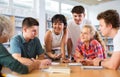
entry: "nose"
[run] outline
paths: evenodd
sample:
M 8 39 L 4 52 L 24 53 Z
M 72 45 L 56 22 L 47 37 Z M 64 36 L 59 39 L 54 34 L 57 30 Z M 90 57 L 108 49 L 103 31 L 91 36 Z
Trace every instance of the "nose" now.
M 81 18 L 78 16 L 75 18 L 78 20 Z

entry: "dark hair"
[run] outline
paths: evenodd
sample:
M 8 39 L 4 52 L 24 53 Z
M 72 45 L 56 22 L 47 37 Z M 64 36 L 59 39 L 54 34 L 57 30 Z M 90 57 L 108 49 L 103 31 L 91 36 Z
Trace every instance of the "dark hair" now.
M 82 14 L 80 13 L 85 13 L 85 10 L 83 6 L 79 5 L 79 6 L 72 7 L 74 8 L 70 11 L 73 13 Z
M 51 22 L 52 20 L 52 24 L 55 23 L 59 22 L 64 23 L 64 28 L 68 27 L 67 26 L 67 21 L 64 15 L 60 14 L 57 14 L 53 16 Z
M 98 13 L 97 19 L 100 20 L 100 19 L 104 19 L 105 23 L 108 24 L 112 24 L 112 27 L 115 28 L 119 28 L 120 24 L 120 20 L 118 12 L 115 10 L 107 10 L 103 12 L 102 11 L 99 15 Z
M 31 17 L 27 17 L 23 20 L 22 25 L 22 27 L 27 26 L 28 27 L 35 26 L 39 26 L 39 22 L 35 19 Z

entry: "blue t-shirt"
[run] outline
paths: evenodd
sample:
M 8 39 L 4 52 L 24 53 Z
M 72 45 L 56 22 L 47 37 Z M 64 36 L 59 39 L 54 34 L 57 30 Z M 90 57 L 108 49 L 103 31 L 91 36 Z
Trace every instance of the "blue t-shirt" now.
M 26 42 L 22 34 L 21 35 L 17 35 L 13 37 L 10 41 L 10 53 L 12 54 L 17 53 L 21 54 L 21 57 L 30 58 L 36 58 L 36 56 L 42 54 L 44 52 L 42 48 L 41 44 L 38 38 L 36 36 L 33 40 L 32 38 L 29 42 Z

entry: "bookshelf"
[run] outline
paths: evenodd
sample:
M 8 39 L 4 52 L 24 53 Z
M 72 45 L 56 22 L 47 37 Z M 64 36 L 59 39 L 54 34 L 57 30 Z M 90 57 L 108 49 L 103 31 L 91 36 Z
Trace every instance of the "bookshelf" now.
M 47 31 L 52 28 L 52 24 L 51 20 L 46 20 L 46 31 Z
M 12 25 L 13 29 L 14 35 L 20 34 L 22 31 L 22 22 L 24 18 L 24 17 L 17 16 L 2 14 L 5 16 L 9 18 L 13 26 Z M 4 46 L 7 48 L 11 47 L 10 46 L 9 41 L 5 43 L 4 42 Z

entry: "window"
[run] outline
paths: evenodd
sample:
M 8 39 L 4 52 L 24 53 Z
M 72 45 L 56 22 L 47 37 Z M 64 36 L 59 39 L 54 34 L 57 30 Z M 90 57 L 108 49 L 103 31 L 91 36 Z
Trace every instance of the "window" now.
M 34 0 L 13 0 L 13 5 L 17 7 L 30 8 L 32 9 L 34 6 Z
M 0 0 L 0 5 L 8 5 L 9 4 L 9 0 Z
M 46 4 L 45 7 L 46 11 L 50 11 L 58 13 L 59 11 L 59 2 L 51 0 L 46 0 L 45 3 Z
M 61 6 L 61 13 L 65 15 L 67 18 L 68 19 L 70 19 L 72 16 L 71 11 L 73 7 L 72 5 L 62 3 Z

